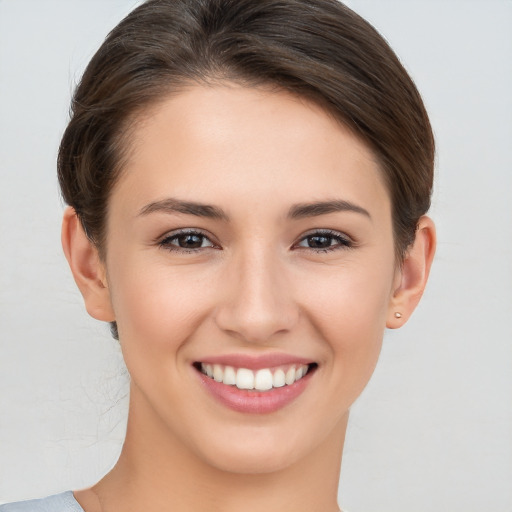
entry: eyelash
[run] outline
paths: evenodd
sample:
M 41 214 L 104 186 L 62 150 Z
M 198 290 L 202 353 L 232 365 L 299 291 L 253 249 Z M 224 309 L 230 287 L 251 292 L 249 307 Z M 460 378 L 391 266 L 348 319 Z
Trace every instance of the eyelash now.
M 198 230 L 192 229 L 184 229 L 172 233 L 166 236 L 162 240 L 158 242 L 158 246 L 164 249 L 181 253 L 197 253 L 199 250 L 207 248 L 219 248 L 210 239 L 206 234 Z M 191 249 L 187 249 L 186 247 L 181 247 L 172 243 L 173 241 L 177 241 L 180 237 L 187 237 L 185 236 L 194 237 L 200 237 L 203 241 L 207 240 L 212 244 L 206 247 L 195 247 Z
M 304 235 L 294 247 L 298 247 L 302 249 L 308 249 L 318 253 L 324 253 L 331 252 L 336 250 L 353 248 L 355 244 L 348 236 L 337 231 L 329 230 L 315 230 Z M 337 244 L 322 248 L 306 247 L 297 245 L 312 238 L 322 238 L 337 242 Z
M 354 242 L 347 236 L 339 232 L 331 230 L 315 230 L 305 235 L 296 243 L 291 247 L 303 250 L 310 250 L 316 253 L 326 253 L 342 249 L 349 249 L 354 247 Z M 170 234 L 158 242 L 158 246 L 167 250 L 182 253 L 196 253 L 201 250 L 209 248 L 220 249 L 206 234 L 198 230 L 190 229 L 184 229 Z M 185 247 L 181 247 L 171 242 L 176 241 L 181 237 L 187 237 L 197 237 L 201 239 L 201 246 L 188 249 Z M 336 244 L 325 247 L 318 248 L 305 246 L 300 246 L 301 243 L 314 238 L 321 238 L 337 242 Z M 205 240 L 209 241 L 211 245 L 201 247 Z

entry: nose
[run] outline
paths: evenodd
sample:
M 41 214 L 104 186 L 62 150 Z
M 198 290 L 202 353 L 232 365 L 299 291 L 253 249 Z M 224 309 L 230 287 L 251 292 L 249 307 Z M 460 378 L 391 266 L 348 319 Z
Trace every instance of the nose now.
M 228 271 L 229 275 L 224 284 L 224 300 L 217 306 L 215 320 L 219 328 L 247 342 L 262 343 L 273 340 L 276 335 L 283 334 L 291 331 L 298 321 L 299 317 L 299 308 L 293 297 L 292 287 L 288 281 L 286 272 L 278 258 L 268 253 L 252 251 L 250 255 L 242 256 L 230 263 Z

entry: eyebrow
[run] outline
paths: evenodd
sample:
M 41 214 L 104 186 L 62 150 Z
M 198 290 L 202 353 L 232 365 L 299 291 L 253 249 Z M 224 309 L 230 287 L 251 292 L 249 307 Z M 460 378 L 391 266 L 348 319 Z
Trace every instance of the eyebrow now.
M 162 200 L 149 203 L 140 210 L 138 216 L 145 216 L 155 212 L 170 213 L 179 213 L 218 220 L 228 221 L 229 217 L 221 208 L 211 205 L 190 201 L 186 201 L 173 198 L 167 198 Z M 365 209 L 348 201 L 342 200 L 330 200 L 310 203 L 300 203 L 292 206 L 289 210 L 288 217 L 294 220 L 340 212 L 352 212 L 364 215 L 371 220 L 371 214 Z
M 348 201 L 342 200 L 332 200 L 328 201 L 325 201 L 293 205 L 289 210 L 288 217 L 292 219 L 299 219 L 324 215 L 327 214 L 341 212 L 352 212 L 364 215 L 370 219 L 372 219 L 370 213 L 365 209 Z
M 185 201 L 172 198 L 166 198 L 166 199 L 150 203 L 141 209 L 138 215 L 143 216 L 156 212 L 171 213 L 179 213 L 220 220 L 228 220 L 227 214 L 220 208 L 210 205 L 189 201 Z

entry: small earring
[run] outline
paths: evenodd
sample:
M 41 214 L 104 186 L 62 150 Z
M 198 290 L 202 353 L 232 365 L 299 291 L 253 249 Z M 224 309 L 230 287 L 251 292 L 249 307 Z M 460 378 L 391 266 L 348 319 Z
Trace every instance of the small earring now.
M 398 318 L 402 318 L 402 313 L 399 312 L 395 312 L 394 314 L 395 318 L 400 319 Z

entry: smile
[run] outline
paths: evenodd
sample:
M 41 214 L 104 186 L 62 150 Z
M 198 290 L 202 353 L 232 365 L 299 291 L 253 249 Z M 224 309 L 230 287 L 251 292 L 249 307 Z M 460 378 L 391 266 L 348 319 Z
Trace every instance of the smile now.
M 241 390 L 253 390 L 262 392 L 291 385 L 303 378 L 309 371 L 313 365 L 301 364 L 297 364 L 282 366 L 271 368 L 262 368 L 257 370 L 253 370 L 246 368 L 236 368 L 232 366 L 217 364 L 200 363 L 196 366 L 202 373 L 215 381 L 226 385 L 233 386 Z
M 299 398 L 309 385 L 318 367 L 317 363 L 285 355 L 271 354 L 267 356 L 249 357 L 232 355 L 228 356 L 213 357 L 203 362 L 198 361 L 193 364 L 197 374 L 208 394 L 221 404 L 239 413 L 264 414 L 276 412 Z

